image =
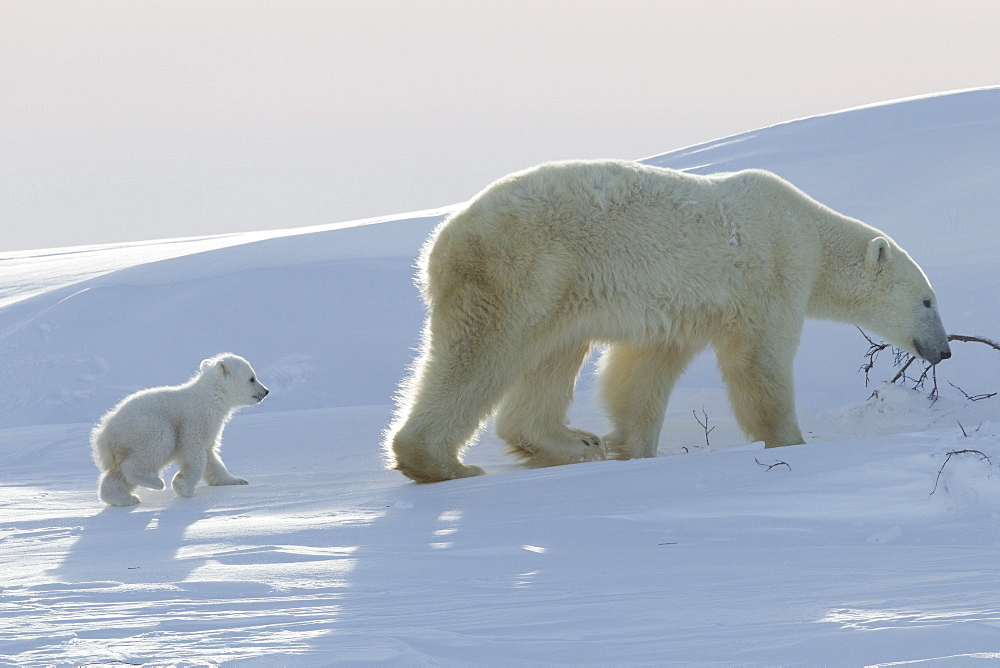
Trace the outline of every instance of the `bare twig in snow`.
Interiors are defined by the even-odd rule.
[[[869,373],[873,368],[879,353],[891,345],[887,343],[878,344],[859,327],[857,327],[862,336],[869,342],[870,346],[868,351],[865,355],[868,361],[859,368],[859,371],[863,371],[865,375],[866,387],[868,386],[870,381],[869,377]]]
[[[971,396],[967,393],[961,388],[957,386],[950,382],[947,383],[957,390],[968,400],[973,402],[982,400],[990,398],[997,395],[997,392],[972,395]]]
[[[790,472],[791,468],[787,462],[781,461],[776,461],[772,464],[768,465],[761,462],[755,457],[755,462],[759,465],[767,467],[768,471],[776,467],[783,465],[787,467]]]
[[[702,412],[704,419],[699,418],[696,411],[692,410],[692,412],[696,420],[702,427],[704,431],[706,447],[710,446],[709,435],[715,428],[714,426],[710,428],[708,427],[709,421],[707,414],[703,406]]]
[[[887,343],[878,343],[862,330],[858,328],[869,344],[869,348],[865,355],[867,362],[858,369],[865,373],[866,388],[870,383],[870,373],[874,367],[879,354],[887,348],[891,348],[894,354],[893,366],[900,368],[888,384],[900,383],[905,386],[911,384],[912,389],[923,389],[929,377],[932,386],[929,392],[929,396],[933,403],[939,398],[939,389],[936,375],[937,367],[921,360],[922,368],[920,374],[915,377],[906,375],[910,368],[918,358],[905,351],[894,347]],[[1000,352],[1000,344],[985,337],[951,334],[947,336],[948,341],[971,342],[979,342]],[[969,400],[976,401],[993,397],[999,393],[985,393],[971,396],[952,384],[961,393]],[[878,396],[877,390],[872,393],[870,398]]]
[[[957,421],[958,424],[962,432],[964,437],[968,438],[968,434],[963,426],[960,421]],[[981,423],[975,428],[974,433],[979,431],[982,427],[982,423]]]
[[[968,449],[961,450],[953,451],[947,453],[947,457],[938,471],[933,490],[929,495],[933,495],[936,491],[942,474],[945,467],[950,460],[952,456],[964,454],[975,454],[980,456],[980,461],[985,460],[988,464],[992,465],[990,458],[984,453],[978,450]],[[963,429],[963,433],[965,433],[964,428]]]
[[[902,378],[905,382],[906,376],[906,372],[909,367],[917,358],[913,356],[909,356],[909,358],[906,362],[902,367],[892,379],[889,383],[895,383]]]

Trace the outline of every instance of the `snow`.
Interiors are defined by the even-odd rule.
[[[1000,658],[1000,397],[971,402],[948,382],[974,395],[999,389],[1000,354],[977,343],[953,343],[954,357],[939,366],[940,399],[882,382],[895,372],[886,351],[872,373],[872,387],[858,371],[869,344],[848,324],[809,322],[797,361],[797,397],[808,444],[773,450],[742,442],[710,354],[696,360],[670,402],[658,459],[527,470],[516,467],[490,430],[466,456],[489,476],[417,487],[382,465],[379,440],[391,412],[390,400],[418,341],[423,309],[411,278],[420,243],[448,209],[391,218],[277,232],[0,255],[0,352],[6,380],[0,406],[0,661],[13,665],[143,664],[188,666],[223,665],[995,665]],[[935,285],[949,332],[998,338],[1000,239],[994,230],[1000,184],[1000,87],[918,98],[804,119],[649,158],[655,164],[707,172],[753,166],[776,171],[825,203],[888,231],[923,265]],[[184,381],[204,358],[225,349],[247,357],[273,392],[261,405],[240,411],[225,433],[224,461],[249,487],[199,487],[192,499],[140,488],[142,504],[129,510],[100,504],[87,439],[91,425],[122,396],[139,388]],[[601,433],[607,426],[595,400],[589,366],[570,414],[576,426]],[[714,430],[707,436],[695,419],[703,410]]]

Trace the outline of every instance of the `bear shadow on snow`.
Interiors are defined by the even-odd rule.
[[[756,170],[701,176],[622,160],[549,163],[499,179],[440,224],[421,253],[418,278],[428,309],[421,348],[411,376],[402,384],[395,421],[386,432],[385,447],[389,465],[419,483],[483,474],[483,469],[462,463],[461,452],[491,416],[510,452],[533,467],[612,458],[655,457],[668,399],[676,381],[698,351],[713,346],[735,418],[747,436],[770,447],[804,443],[795,412],[793,363],[805,317],[853,322],[933,364],[951,355],[933,289],[919,266],[886,233],[827,208],[772,173]],[[599,370],[599,390],[613,430],[603,437],[565,425],[580,366],[594,343],[606,346]]]

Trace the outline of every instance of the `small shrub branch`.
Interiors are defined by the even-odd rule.
[[[970,449],[965,449],[948,452],[945,460],[939,470],[936,477],[934,487],[929,495],[934,495],[938,487],[939,482],[945,467],[953,456],[965,454],[975,454],[980,456],[980,461],[984,460],[990,465],[992,465],[990,458],[984,453],[978,450]]]
[[[782,461],[776,461],[772,464],[768,465],[761,462],[756,458],[755,459],[756,463],[761,466],[765,466],[767,471],[769,471],[774,468],[783,465],[787,467],[790,472],[792,467],[786,462]]]
[[[935,402],[939,396],[939,389],[935,366],[923,361],[920,373],[916,375],[907,375],[910,369],[919,359],[909,353],[884,342],[878,343],[862,330],[858,328],[862,335],[869,344],[869,348],[865,355],[866,362],[858,369],[864,373],[866,388],[871,384],[870,373],[874,367],[879,356],[885,349],[890,349],[894,354],[893,367],[899,367],[897,371],[888,384],[900,384],[916,390],[925,389],[929,379],[931,386],[928,397]],[[946,337],[949,341],[982,343],[1000,352],[1000,344],[985,337],[955,334],[951,334]],[[977,401],[997,396],[997,392],[971,395],[950,382],[948,384],[957,390],[969,401]],[[877,396],[877,389],[871,396]]]
[[[703,406],[702,413],[703,418],[700,418],[695,410],[692,410],[695,420],[702,426],[704,432],[706,448],[710,446],[709,435],[716,428],[713,426],[709,429],[709,420],[707,414]]]

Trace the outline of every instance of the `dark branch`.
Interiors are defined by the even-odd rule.
[[[1000,351],[1000,344],[983,337],[951,334],[947,336],[949,341],[970,342],[977,342],[982,343]]]
[[[761,462],[755,457],[755,462],[759,465],[767,467],[768,471],[776,467],[783,465],[787,467],[790,472],[791,468],[787,462],[781,461],[776,461],[775,463],[768,465]]]
[[[944,462],[938,471],[934,486],[930,495],[933,495],[936,491],[941,476],[946,465],[952,456],[964,454],[976,454],[980,456],[980,461],[985,460],[988,464],[992,465],[990,458],[984,453],[978,450],[966,449],[948,452]],[[965,431],[963,427],[963,434]]]
[[[710,428],[708,427],[709,421],[707,414],[703,406],[702,412],[704,417],[704,421],[699,418],[696,411],[692,410],[692,412],[696,420],[703,428],[705,437],[706,447],[710,446],[709,435],[715,428],[714,426]]]
[[[957,390],[968,400],[973,402],[982,400],[990,398],[997,395],[997,392],[980,394],[974,395],[970,395],[961,388],[950,382],[947,383]]]

